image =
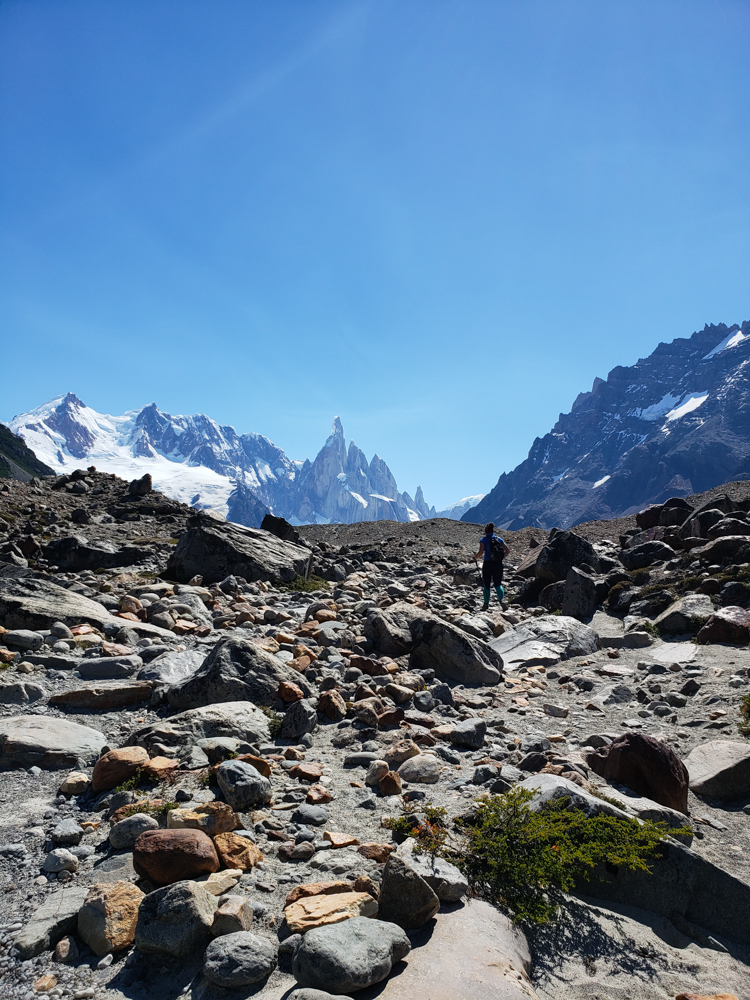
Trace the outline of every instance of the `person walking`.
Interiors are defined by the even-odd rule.
[[[503,569],[503,560],[510,550],[504,541],[494,534],[494,523],[490,522],[485,527],[485,533],[479,544],[479,548],[474,557],[475,563],[481,556],[483,560],[482,570],[483,594],[484,602],[481,611],[488,611],[491,593],[490,587],[494,584],[497,597],[502,606],[504,595],[504,589],[502,585]]]

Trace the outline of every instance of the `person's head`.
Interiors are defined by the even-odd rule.
[[[495,523],[491,522],[485,525],[485,535],[492,535],[494,532],[494,524]]]

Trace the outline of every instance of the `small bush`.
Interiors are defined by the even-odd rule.
[[[139,766],[131,777],[116,787],[114,791],[119,792],[135,790],[139,788],[143,780],[142,770]]]
[[[738,727],[741,734],[747,737],[750,737],[750,694],[746,694],[741,698],[739,710],[742,719]]]
[[[280,736],[283,720],[282,716],[271,709],[263,706],[260,706],[261,711],[265,714],[269,722],[269,730],[271,738],[275,739]]]
[[[447,815],[445,808],[428,804],[420,806],[415,803],[414,805],[406,804],[405,815],[398,817],[386,817],[381,824],[386,828],[390,829],[396,842],[400,843],[408,838],[415,840],[415,850],[417,854],[426,853],[434,858],[443,854],[448,833],[446,821]],[[424,815],[420,819],[415,813],[418,809]]]
[[[329,588],[329,582],[317,576],[313,575],[307,580],[301,576],[297,575],[292,581],[278,585],[278,590],[288,592],[310,592],[318,590],[325,590]]]
[[[524,789],[515,788],[506,793],[480,801],[474,818],[461,824],[466,840],[464,849],[452,859],[466,875],[473,891],[509,913],[515,923],[542,924],[555,919],[562,894],[573,890],[577,881],[591,874],[593,868],[602,863],[648,871],[647,859],[653,857],[667,834],[665,825],[603,815],[588,818],[582,810],[567,808],[569,800],[561,797],[538,812],[532,812],[528,805],[534,794]]]

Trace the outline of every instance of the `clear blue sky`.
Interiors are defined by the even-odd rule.
[[[0,5],[0,418],[7,419],[69,389],[100,411],[118,413],[155,401],[168,412],[205,412],[224,423],[266,434],[295,458],[313,457],[339,413],[348,437],[388,460],[402,489],[422,488],[437,506],[493,486],[500,472],[512,468],[593,379],[709,322],[750,319],[750,4],[745,0],[579,0],[343,0],[4,0]]]

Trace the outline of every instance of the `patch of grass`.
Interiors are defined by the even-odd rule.
[[[739,709],[741,717],[741,721],[738,726],[740,733],[745,736],[750,738],[750,693],[744,695],[741,699]]]
[[[133,791],[139,788],[143,780],[143,776],[141,767],[138,767],[134,773],[130,778],[123,782],[114,789],[114,792]]]
[[[317,576],[313,575],[307,580],[301,576],[297,575],[293,580],[287,583],[281,583],[277,585],[277,590],[288,592],[311,592],[322,589],[325,590],[329,589],[329,582]]]
[[[630,572],[632,582],[637,586],[645,586],[648,582],[650,578],[650,573],[648,569],[639,569]]]
[[[532,812],[529,806],[533,793],[515,787],[508,792],[479,801],[474,818],[459,824],[465,835],[465,845],[452,859],[466,875],[474,892],[509,913],[515,923],[542,924],[555,920],[562,894],[572,892],[578,880],[586,879],[596,866],[603,863],[649,872],[647,861],[655,855],[667,832],[665,825],[601,815],[589,818],[582,810],[568,808],[568,798],[555,799],[539,812]]]
[[[155,817],[163,815],[172,810],[178,808],[179,804],[174,801],[164,801],[158,806],[153,805],[147,801],[140,801],[123,808],[122,814],[122,818],[127,818],[136,814],[142,814],[151,815]]]
[[[273,740],[280,736],[283,719],[281,715],[269,708],[263,706],[259,706],[264,715],[268,718],[270,735]]]

